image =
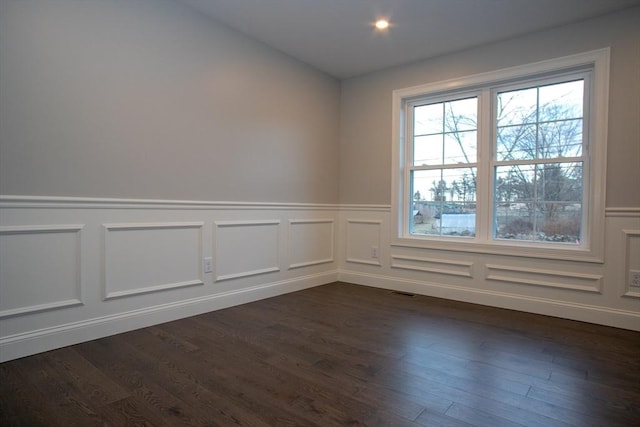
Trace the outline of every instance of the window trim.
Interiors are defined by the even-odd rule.
[[[604,263],[605,205],[606,169],[610,47],[586,52],[449,80],[430,83],[392,91],[392,227],[391,246],[422,248],[503,255]],[[407,212],[409,203],[404,200],[407,186],[411,186],[405,172],[405,164],[407,141],[405,117],[407,104],[417,98],[478,91],[491,91],[490,86],[510,83],[560,74],[581,71],[589,68],[592,74],[589,92],[590,112],[588,134],[590,140],[588,145],[589,175],[587,183],[589,194],[586,206],[587,214],[585,227],[589,237],[588,245],[579,247],[567,246],[553,246],[534,242],[458,239],[436,236],[410,236]],[[479,106],[478,122],[485,121],[484,114],[490,113],[491,98],[487,96],[480,100],[487,104]],[[478,163],[490,163],[486,149],[478,147]],[[490,200],[492,188],[484,188],[481,195],[479,188],[477,200]],[[488,202],[481,209],[491,209]],[[477,132],[492,132],[489,128]],[[488,224],[478,224],[482,229]]]

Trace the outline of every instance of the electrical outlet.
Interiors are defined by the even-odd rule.
[[[211,273],[213,270],[213,258],[211,257],[205,257],[203,261],[204,274],[205,273]]]
[[[379,255],[378,254],[378,247],[376,246],[372,246],[371,249],[371,257],[375,259],[377,259]]]
[[[640,289],[640,270],[630,270],[629,273],[629,282],[628,284],[630,288],[636,288]]]

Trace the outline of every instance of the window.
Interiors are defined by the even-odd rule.
[[[492,140],[492,171],[493,175],[492,202],[494,221],[493,238],[580,244],[585,220],[583,205],[589,198],[583,172],[587,159],[583,128],[588,125],[588,117],[584,118],[585,83],[588,77],[570,75],[555,83],[539,82],[533,87],[529,84],[523,88],[497,90],[493,97],[495,116],[495,136]]]
[[[411,139],[408,168],[412,199],[411,219],[409,223],[410,234],[419,235],[458,236],[470,237],[475,235],[476,183],[477,178],[478,96],[463,97],[459,95],[449,97],[445,100],[420,99],[415,102],[408,103],[408,114]]]
[[[456,250],[512,253],[514,245],[524,255],[555,256],[562,252],[570,258],[601,260],[604,210],[604,170],[606,150],[606,115],[608,80],[608,49],[450,81],[394,91],[394,211],[399,221],[397,244],[430,245]]]

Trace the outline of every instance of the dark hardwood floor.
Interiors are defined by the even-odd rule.
[[[421,296],[408,296],[384,290],[341,283],[327,285],[60,349],[0,364],[0,422],[1,426],[185,425],[302,426],[365,425],[378,426],[640,426],[640,333],[636,332]]]

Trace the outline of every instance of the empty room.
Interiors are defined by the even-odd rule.
[[[0,424],[10,426],[240,425],[249,426],[635,426],[640,425],[640,0],[0,0]]]

